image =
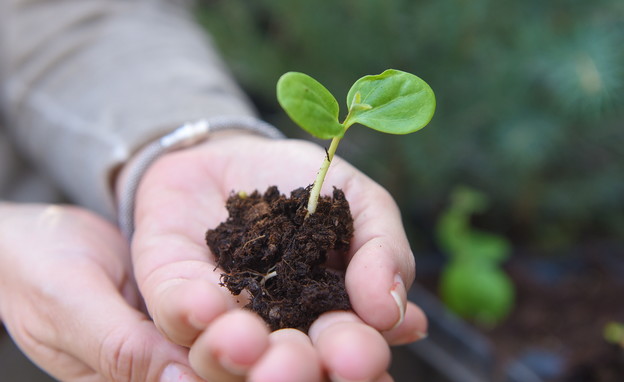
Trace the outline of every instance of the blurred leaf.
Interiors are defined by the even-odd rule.
[[[487,205],[487,198],[483,193],[465,186],[455,188],[451,202],[447,209],[441,214],[436,227],[438,239],[441,247],[453,261],[467,261],[484,263],[488,266],[499,264],[509,256],[511,249],[509,242],[502,237],[476,229],[471,226],[471,215],[484,210]]]
[[[624,347],[624,323],[612,321],[607,323],[604,328],[603,336],[605,340],[611,343],[620,345],[620,346]]]
[[[464,318],[473,320],[483,325],[492,326],[498,323],[508,315],[514,304],[514,288],[512,283],[505,273],[494,267],[486,267],[470,262],[453,262],[443,270],[440,287],[440,293],[445,304],[453,311]]]

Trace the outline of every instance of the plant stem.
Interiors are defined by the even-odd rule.
[[[331,142],[329,149],[327,150],[327,154],[320,168],[315,181],[311,190],[309,198],[307,207],[308,211],[306,217],[316,212],[318,201],[323,183],[326,175],[339,143],[342,137],[334,137]]]

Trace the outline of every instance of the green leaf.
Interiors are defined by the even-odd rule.
[[[332,94],[321,84],[311,77],[305,74],[297,72],[288,72],[281,76],[277,84],[277,98],[279,103],[293,121],[305,130],[314,136],[321,139],[329,139],[342,136],[345,130],[343,126],[338,120],[339,108],[338,103]]]
[[[378,75],[371,75],[360,78],[351,88],[347,97],[347,104],[349,108],[349,115],[344,123],[347,128],[354,123],[358,123],[382,132],[396,134],[406,134],[414,132],[426,126],[432,118],[436,107],[435,95],[427,83],[413,74],[393,69],[389,69]]]

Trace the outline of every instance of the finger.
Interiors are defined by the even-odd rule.
[[[200,172],[194,167],[181,171],[168,168],[176,165],[176,154],[172,154],[174,161],[167,155],[153,165],[161,171],[148,171],[140,186],[136,210],[136,228],[133,239],[133,261],[137,283],[144,297],[149,312],[157,326],[169,339],[178,344],[189,346],[206,326],[216,317],[236,304],[227,290],[218,286],[221,272],[216,269],[204,240],[205,231],[211,224],[216,225],[211,219],[221,219],[225,211],[223,194],[209,182],[197,181]],[[161,179],[163,173],[169,174],[167,179]],[[200,190],[198,184],[203,184]]]
[[[165,236],[161,236],[159,249],[146,247],[139,244],[135,245],[135,257],[144,257],[134,263],[137,271],[137,283],[144,296],[147,308],[157,327],[173,342],[185,346],[190,346],[200,332],[208,326],[212,320],[229,309],[234,308],[236,304],[231,295],[226,289],[219,287],[220,271],[204,260],[175,260],[155,266],[149,263],[151,257],[154,261],[158,261],[160,257],[168,257],[170,253],[178,251],[185,246],[174,243],[184,238],[167,240]],[[153,267],[150,273],[146,273],[143,267]]]
[[[349,260],[346,275],[346,286],[354,310],[365,322],[379,330],[386,331],[400,324],[404,318],[407,304],[407,289],[413,281],[415,270],[414,258],[402,226],[399,210],[390,195],[379,186],[366,179],[362,176],[355,176],[347,185],[354,218],[355,235],[352,241],[352,256]],[[369,188],[364,192],[364,187]]]
[[[57,337],[51,345],[55,344],[63,349],[69,354],[82,361],[107,380],[122,381],[172,380],[201,381],[192,371],[187,359],[188,351],[167,341],[157,330],[152,322],[128,304],[119,291],[124,286],[112,280],[102,269],[95,265],[91,267],[87,265],[80,267],[81,277],[65,277],[69,280],[69,285],[60,303],[77,308],[58,318],[59,325],[57,332]],[[102,258],[110,259],[116,256],[127,256],[129,254],[116,252],[102,253]]]
[[[259,317],[250,312],[241,310],[234,310],[218,317],[211,324],[198,338],[191,348],[189,355],[190,362],[194,370],[201,376],[210,381],[241,381],[249,370],[255,365],[269,347],[269,330]]]
[[[250,374],[249,379],[253,381],[262,382],[289,382],[293,381],[310,382],[317,382],[321,381],[321,369],[319,360],[316,352],[308,336],[300,331],[293,329],[281,329],[270,334],[270,347],[267,351],[254,367]]]
[[[158,380],[159,376],[176,374],[193,379],[186,357],[187,351],[165,340],[146,317],[131,307],[121,294],[121,290],[127,289],[130,282],[127,278],[121,260],[129,255],[122,237],[112,226],[90,214],[69,209],[58,208],[45,210],[36,220],[39,231],[37,244],[45,248],[32,247],[36,252],[47,251],[44,266],[48,268],[47,275],[39,264],[32,264],[31,268],[41,279],[45,279],[45,289],[35,289],[34,304],[31,311],[39,320],[37,325],[33,325],[33,316],[29,314],[30,326],[21,328],[20,338],[27,347],[27,353],[46,370],[61,380]],[[45,243],[53,243],[46,248]]]
[[[427,337],[427,319],[423,311],[412,302],[408,302],[405,317],[402,323],[395,328],[382,333],[384,337],[389,344],[394,346],[398,345],[402,345],[420,340]]]
[[[364,323],[352,313],[346,312],[330,312],[319,317],[311,327],[309,334],[317,350],[322,363],[331,379],[337,381],[364,381],[375,380],[385,374],[390,362],[390,351],[386,342],[379,332]]]
[[[70,339],[64,341],[63,346],[67,353],[81,360],[107,380],[120,381],[172,380],[200,381],[188,364],[186,350],[171,343],[162,337],[151,322],[142,315],[125,305],[121,299],[116,301],[105,301],[98,299],[98,310],[85,317],[75,316],[80,322],[70,323],[72,329]],[[88,328],[80,323],[89,322]],[[96,313],[100,319],[94,318]]]
[[[217,317],[229,309],[229,302],[215,284],[205,280],[174,279],[168,282],[161,284],[153,294],[152,310],[154,319],[159,329],[173,342],[180,345],[190,347],[200,333]]]

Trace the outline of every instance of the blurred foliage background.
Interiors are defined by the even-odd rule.
[[[279,108],[275,96],[275,83],[282,73],[292,70],[308,73],[336,94],[343,109],[348,88],[359,77],[392,68],[413,72],[428,82],[436,92],[438,107],[432,123],[418,133],[402,137],[382,135],[367,129],[352,128],[338,152],[390,190],[400,205],[415,249],[432,248],[434,223],[457,185],[468,185],[484,192],[492,202],[487,213],[477,218],[477,223],[511,238],[515,243],[546,251],[561,251],[584,239],[624,239],[624,1],[618,0],[298,0],[204,0],[198,4],[198,18],[215,40],[239,82],[252,97],[267,120],[285,129],[288,136],[305,138]]]

